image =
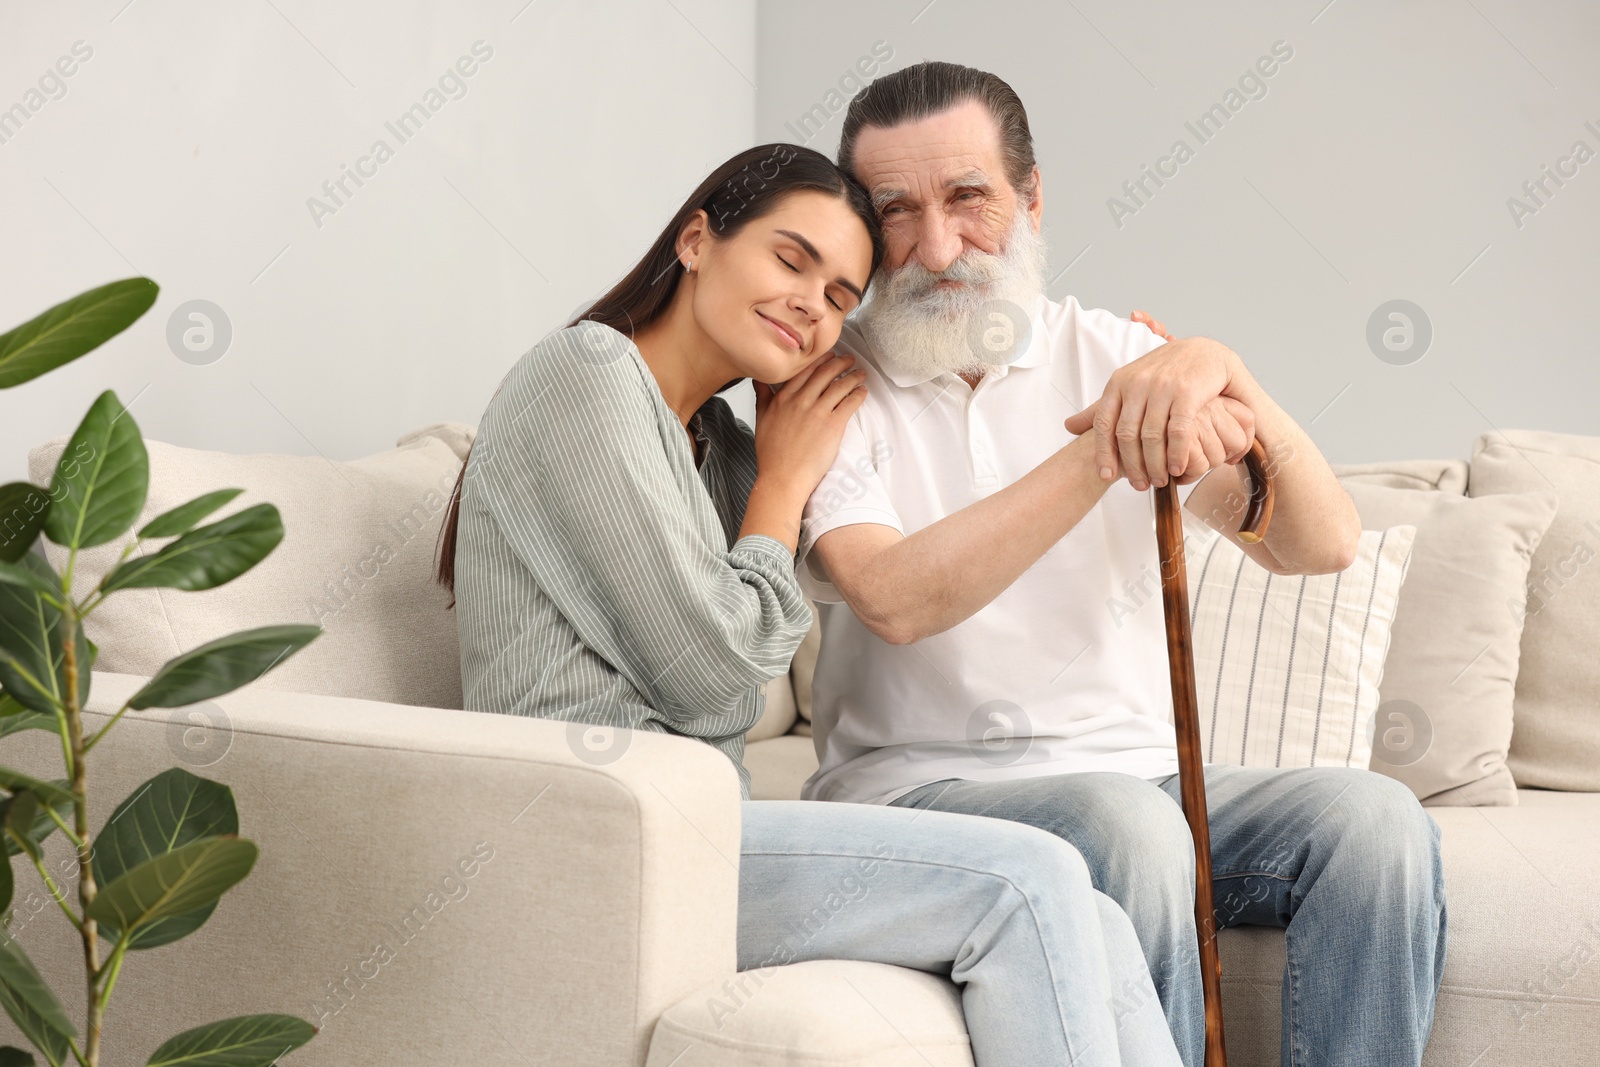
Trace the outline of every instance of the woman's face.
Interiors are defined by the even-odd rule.
[[[740,375],[766,383],[782,382],[837,342],[845,316],[857,306],[868,284],[873,248],[865,225],[842,199],[819,191],[805,190],[786,195],[773,211],[747,224],[733,237],[720,240],[708,234],[699,243],[699,255],[691,256],[697,277],[692,305],[696,325],[721,348]]]

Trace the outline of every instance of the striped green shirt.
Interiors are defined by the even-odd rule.
[[[464,708],[680,734],[713,743],[734,762],[747,800],[750,778],[742,763],[744,736],[765,710],[765,682],[784,673],[811,623],[811,610],[795,579],[793,553],[768,535],[737,536],[757,469],[753,434],[720,397],[712,396],[689,420],[702,454],[698,469],[683,427],[632,340],[608,326],[587,322],[551,333],[520,358],[487,406],[468,459],[459,506],[455,578]]]

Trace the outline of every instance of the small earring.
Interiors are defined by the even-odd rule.
[[[685,264],[685,268],[686,272],[692,272],[692,261],[690,261]]]

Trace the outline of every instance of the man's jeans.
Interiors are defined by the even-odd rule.
[[[1287,963],[1281,986],[1281,1064],[1285,1067],[1414,1067],[1422,1061],[1446,954],[1446,908],[1438,826],[1404,784],[1371,770],[1345,768],[1264,769],[1212,764],[1204,768],[1218,927],[1246,924],[1286,927]],[[948,779],[924,785],[892,802],[896,806],[977,814],[1039,826],[1074,844],[1088,864],[1094,886],[1118,902],[1133,922],[1185,1067],[1200,1067],[1204,1058],[1204,1010],[1194,914],[1194,845],[1181,806],[1179,776],[1150,780],[1116,772],[1088,772],[989,782]]]
[[[880,805],[799,801],[748,801],[743,803],[738,922],[738,974],[709,1007],[718,1024],[763,994],[762,981],[776,965],[815,958],[876,961],[941,974],[958,984],[976,1067],[1073,1064],[1077,1067],[1179,1067],[1180,1061],[1132,924],[1119,906],[1091,887],[1088,868],[1078,851],[1051,834],[1029,826],[935,811],[916,811]],[[880,1036],[894,1044],[897,1034],[885,1015]],[[1112,1003],[1130,998],[1140,1011]]]

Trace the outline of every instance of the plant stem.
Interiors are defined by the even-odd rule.
[[[90,751],[98,741],[121,717],[128,709],[130,705],[126,702],[96,733],[84,743],[84,752]]]
[[[80,920],[67,904],[64,895],[50,877],[40,858],[33,858],[34,863],[51,894],[71,922],[76,926],[80,925]]]
[[[102,1009],[108,1000],[130,943],[127,933],[123,932],[120,936],[105,969],[106,979],[101,995]]]
[[[8,664],[20,679],[51,704],[57,718],[57,728],[63,749],[64,762],[70,779],[74,762],[72,750],[68,738],[62,705],[53,690],[45,686],[14,658],[8,658]]]
[[[79,606],[78,616],[80,620],[88,616],[108,595],[97,587]],[[142,542],[143,538],[137,538],[125,546],[117,564],[107,569],[107,577],[119,565],[127,559]]]
[[[90,908],[97,894],[91,860],[91,834],[88,823],[87,787],[83,727],[78,697],[79,690],[76,648],[79,625],[76,606],[71,600],[69,578],[62,583],[68,594],[68,604],[61,617],[64,693],[63,704],[71,753],[71,789],[74,800],[74,820],[78,836],[79,894],[83,917],[78,926],[82,937],[86,967],[87,1019],[84,1057],[87,1067],[97,1067],[103,1012],[103,1005],[98,984],[100,974],[97,922],[90,917]]]
[[[58,701],[55,707],[57,718],[57,727],[63,750],[64,763],[68,778],[72,777],[75,761],[68,736],[64,711]]]
[[[81,842],[77,835],[54,810],[54,809],[47,805],[45,807],[46,812],[68,838],[76,845],[81,845]]]

